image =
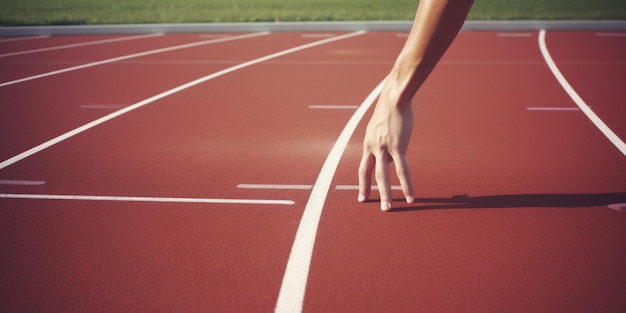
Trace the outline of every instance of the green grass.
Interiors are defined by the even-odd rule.
[[[6,0],[0,0],[0,25],[112,24],[135,23],[186,23],[284,21],[335,21],[358,20],[412,20],[418,0],[174,0]],[[626,1],[622,0],[477,0],[468,18],[476,20],[557,19],[608,19],[619,20],[626,19]]]

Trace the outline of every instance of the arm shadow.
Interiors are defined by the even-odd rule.
[[[541,208],[545,207],[566,208],[580,208],[602,206],[620,203],[626,203],[626,192],[618,193],[575,194],[520,194],[480,196],[456,195],[449,198],[416,198],[414,203],[395,208],[390,212],[401,212],[421,210],[463,209],[516,208]]]

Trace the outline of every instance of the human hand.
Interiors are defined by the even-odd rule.
[[[363,144],[363,154],[358,171],[359,179],[359,191],[358,202],[366,202],[369,198],[371,187],[371,175],[375,172],[375,178],[379,189],[381,206],[381,210],[387,211],[392,208],[391,186],[389,172],[389,163],[394,162],[396,173],[401,184],[406,201],[411,204],[414,200],[413,186],[407,161],[406,155],[413,126],[413,116],[410,100],[408,103],[400,104],[393,100],[396,97],[390,97],[383,91],[372,116],[368,124]]]

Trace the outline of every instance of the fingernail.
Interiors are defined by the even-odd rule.
[[[364,202],[365,200],[365,196],[363,194],[359,194],[358,197],[358,202]]]
[[[387,201],[381,201],[381,210],[383,211],[387,211],[391,210],[391,203]]]

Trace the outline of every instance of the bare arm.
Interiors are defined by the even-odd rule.
[[[393,161],[407,202],[414,202],[413,187],[406,159],[406,155],[413,124],[413,117],[411,103],[412,98],[422,85],[456,36],[462,26],[474,0],[420,0],[414,22],[408,38],[385,82],[372,117],[368,124],[363,146],[363,155],[359,168],[359,201],[363,202],[369,198],[372,174],[374,171],[381,198],[381,209],[385,211],[391,209],[391,189],[389,177],[389,162]]]

